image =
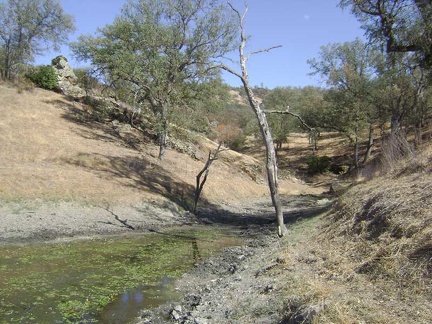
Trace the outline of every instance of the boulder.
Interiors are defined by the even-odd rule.
[[[73,70],[69,64],[67,58],[61,55],[52,60],[52,66],[55,70],[57,74],[57,85],[61,92],[66,95],[70,96],[77,99],[85,97],[86,94],[84,90],[80,88],[77,84],[77,78]]]

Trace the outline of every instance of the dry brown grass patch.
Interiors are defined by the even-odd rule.
[[[326,237],[333,240],[344,247],[343,253],[347,254],[356,265],[354,272],[367,275],[373,279],[383,279],[393,281],[393,288],[398,290],[399,294],[409,295],[418,294],[431,294],[432,266],[432,177],[429,168],[424,161],[429,161],[431,157],[424,154],[416,159],[405,160],[393,168],[393,173],[378,178],[367,183],[357,185],[339,198],[336,208],[336,212],[329,218],[330,224],[326,231]]]

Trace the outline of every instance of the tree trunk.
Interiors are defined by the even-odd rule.
[[[359,139],[357,135],[355,135],[354,150],[354,165],[356,170],[360,169],[359,168]]]
[[[401,120],[400,116],[393,113],[393,115],[391,117],[391,125],[390,123],[391,134],[395,134],[399,133],[400,129],[400,123],[401,125],[400,118]]]
[[[374,139],[373,134],[374,130],[373,128],[373,124],[370,124],[369,128],[368,143],[366,151],[364,156],[363,163],[364,164],[370,159],[372,148],[374,144]]]
[[[160,129],[158,133],[159,147],[159,157],[158,155],[159,160],[163,160],[165,157],[167,144],[168,130],[168,121],[167,117],[168,109],[167,104],[163,104],[160,111],[159,116]]]
[[[249,84],[247,74],[245,63],[242,60],[243,83],[250,105],[254,111],[258,121],[260,130],[266,149],[266,168],[269,187],[272,203],[275,209],[278,228],[278,236],[282,237],[287,233],[287,229],[284,223],[283,213],[278,188],[278,171],[276,153],[275,147],[266,116],[264,112],[259,105]]]
[[[166,154],[167,138],[167,132],[163,130],[164,131],[162,131],[158,133],[159,147],[159,154],[158,156],[159,160],[163,160],[164,159]]]
[[[227,66],[220,66],[225,70],[240,78],[244,87],[249,103],[255,114],[258,120],[260,130],[266,149],[266,168],[269,187],[272,203],[275,209],[278,228],[278,236],[281,237],[287,233],[287,229],[284,223],[283,213],[278,188],[278,172],[276,152],[273,140],[267,120],[265,112],[261,108],[257,100],[249,83],[249,79],[246,64],[251,54],[256,54],[264,51],[268,51],[273,48],[280,47],[278,46],[254,52],[248,55],[245,54],[245,48],[247,39],[244,27],[244,17],[247,11],[247,6],[245,12],[242,16],[230,3],[228,3],[238,16],[241,30],[241,42],[239,48],[241,74],[236,72]]]

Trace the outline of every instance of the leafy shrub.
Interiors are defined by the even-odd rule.
[[[54,69],[49,65],[44,65],[46,66],[39,66],[35,68],[35,70],[27,74],[27,78],[37,85],[37,86],[45,89],[52,90],[56,88],[57,86],[57,75]]]
[[[87,95],[89,95],[95,92],[95,91],[99,86],[99,84],[98,79],[91,75],[91,71],[88,69],[80,68],[78,69],[74,69],[74,73],[77,78],[77,85],[83,89],[84,89]]]
[[[317,157],[319,156],[312,156],[308,158],[306,162],[308,166],[308,172],[310,175],[321,174],[329,171],[331,164],[331,158],[327,156]]]
[[[91,111],[91,116],[94,120],[98,121],[102,121],[111,117],[117,118],[120,116],[114,116],[113,113],[113,107],[106,101],[89,97],[88,96],[84,98],[84,104],[92,108]]]
[[[232,137],[228,143],[226,143],[230,149],[231,149],[238,152],[242,150],[245,146],[246,142],[246,135],[245,135],[241,133],[236,136]]]

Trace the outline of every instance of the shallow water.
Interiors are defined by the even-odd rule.
[[[190,269],[195,263],[219,251],[224,247],[242,244],[236,233],[214,228],[197,227],[192,230],[101,238],[77,242],[21,245],[0,245],[0,323],[128,323],[136,317],[141,309],[155,306],[177,297],[172,284],[173,279]]]

